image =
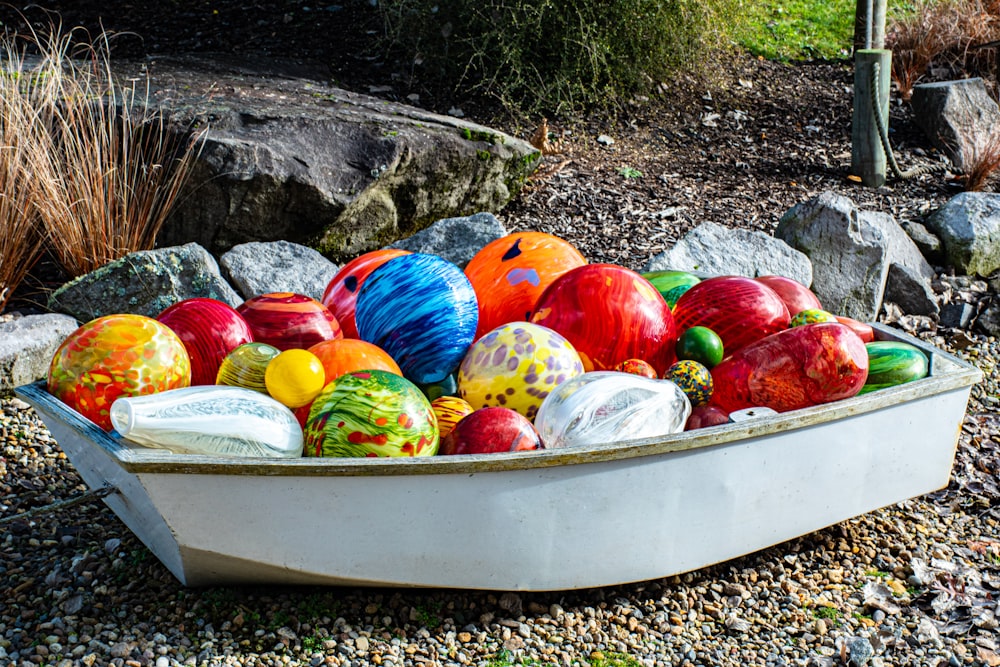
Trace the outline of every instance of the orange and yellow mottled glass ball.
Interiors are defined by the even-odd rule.
[[[789,323],[789,328],[810,324],[822,322],[838,322],[837,318],[831,313],[822,309],[804,309],[792,317]]]
[[[64,340],[52,358],[47,375],[48,392],[105,430],[111,430],[110,409],[115,399],[122,396],[136,396],[189,386],[191,379],[191,362],[183,342],[169,327],[149,317],[132,314],[114,314],[98,318],[83,325]]]
[[[705,365],[693,360],[680,360],[671,365],[664,374],[664,378],[673,381],[687,396],[692,406],[695,407],[707,404],[711,398],[713,391],[713,380],[711,372]]]
[[[632,358],[621,362],[615,366],[613,370],[637,375],[653,379],[658,378],[658,374],[653,366],[644,360]]]
[[[445,438],[462,419],[474,411],[473,407],[465,400],[456,396],[441,396],[431,401],[431,407],[437,418],[440,438]]]

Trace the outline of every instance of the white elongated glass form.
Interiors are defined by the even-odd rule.
[[[119,398],[111,405],[110,416],[115,430],[125,438],[139,444],[185,454],[200,454],[229,457],[269,457],[294,458],[302,455],[303,437],[301,427],[291,410],[271,397],[246,388],[212,385],[190,387],[141,396]]]
[[[534,420],[534,424],[547,448],[554,448],[601,444],[612,444],[627,440],[666,435],[683,431],[691,410],[690,401],[678,385],[669,380],[652,379],[633,374],[611,371],[593,371],[571,378],[560,384],[545,398]]]

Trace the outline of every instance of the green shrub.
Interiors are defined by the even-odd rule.
[[[445,86],[459,94],[479,94],[494,97],[506,107],[526,113],[541,112],[557,116],[589,108],[618,106],[637,95],[649,94],[658,84],[679,72],[705,71],[713,57],[730,46],[742,15],[740,0],[428,0],[383,0],[379,4],[388,44],[408,56],[416,74],[439,88]]]

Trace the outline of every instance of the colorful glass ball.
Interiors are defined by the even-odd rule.
[[[244,318],[231,306],[219,300],[199,297],[182,300],[163,310],[156,319],[173,330],[184,343],[191,361],[191,385],[214,385],[221,364],[228,354],[238,346],[253,341],[253,333]]]
[[[655,379],[659,377],[655,369],[647,362],[641,359],[628,359],[615,366],[613,370],[637,375],[649,378]]]
[[[682,331],[678,338],[676,349],[678,359],[688,359],[696,361],[711,369],[720,362],[724,356],[725,350],[722,340],[716,333],[707,327],[699,326],[693,326]]]
[[[580,356],[586,371],[610,370],[627,359],[636,358],[647,360],[660,374],[674,359],[675,327],[671,309],[656,289],[641,275],[624,267],[610,264],[589,264],[569,271],[555,280],[539,299],[530,321],[554,329],[568,340]]]
[[[562,336],[549,328],[526,322],[514,322],[498,326],[477,341],[470,349],[463,360],[458,373],[459,394],[475,408],[496,406],[511,408],[529,419],[533,419],[541,403],[554,387],[567,379],[583,373],[582,361],[572,345]]]
[[[838,322],[837,318],[832,314],[827,311],[820,309],[805,309],[800,311],[791,318],[789,325],[790,329],[792,327],[821,322]]]
[[[401,371],[398,365],[389,354],[374,344],[356,338],[341,338],[318,343],[307,350],[318,357],[323,366],[328,383],[346,373],[359,370],[374,369],[383,370],[401,375]]]
[[[676,303],[676,299],[694,284],[700,283],[700,278],[688,272],[675,270],[664,270],[641,273],[661,294],[671,307]]]
[[[255,341],[267,343],[281,350],[297,348],[305,349],[321,341],[344,337],[339,322],[326,306],[311,297],[289,292],[276,292],[256,296],[244,302],[237,309],[247,322],[253,332]]]
[[[111,430],[110,409],[115,399],[124,396],[139,396],[189,386],[191,379],[191,362],[183,341],[169,327],[149,317],[132,314],[112,314],[95,319],[81,326],[62,342],[50,362],[47,377],[47,386],[49,393],[105,430]]]
[[[787,328],[790,318],[788,310],[783,300],[771,289],[759,281],[741,276],[721,276],[704,280],[693,286],[679,298],[673,311],[677,327],[680,331],[695,326],[704,326],[713,330],[722,340],[726,354],[731,354],[750,343]]]
[[[368,275],[358,294],[355,317],[360,337],[382,348],[392,356],[408,379],[419,384],[438,382],[456,369],[473,341],[478,321],[478,306],[475,291],[461,270],[454,264],[434,255],[419,253],[411,253],[390,260]]]
[[[461,420],[442,441],[440,451],[441,455],[490,454],[508,452],[529,451],[543,448],[541,437],[530,421],[519,413],[509,408],[495,406],[476,410]]]
[[[777,275],[756,276],[755,280],[771,288],[784,301],[791,317],[801,311],[808,309],[823,309],[820,300],[810,289],[792,278]]]
[[[476,335],[478,339],[501,324],[528,320],[540,295],[557,278],[571,269],[587,264],[586,260],[572,244],[557,237],[543,232],[528,231],[514,233],[489,243],[473,256],[464,270],[477,295],[479,306],[479,322]]]
[[[325,377],[324,366],[317,356],[307,350],[291,349],[282,352],[267,365],[265,372],[265,385],[271,397],[290,408],[295,409],[308,404],[318,395],[325,385]]]
[[[439,430],[439,435],[443,439],[452,431],[456,424],[466,416],[472,413],[474,409],[469,403],[460,397],[452,396],[441,396],[431,401],[431,406],[436,416]]]
[[[431,456],[437,453],[439,442],[438,428],[435,415],[428,400],[413,383],[394,373],[380,370],[365,370],[347,373],[328,383],[312,403],[305,429],[304,455],[309,456],[338,457],[400,457]]]
[[[671,365],[664,375],[664,379],[668,379],[677,384],[689,399],[693,407],[704,405],[710,400],[713,392],[713,380],[711,372],[705,365],[693,360],[680,360]]]
[[[221,363],[214,384],[236,386],[254,390],[266,394],[265,375],[267,366],[281,351],[275,347],[265,343],[251,342],[239,346],[230,352]]]
[[[355,312],[357,296],[361,286],[369,274],[389,260],[409,253],[410,251],[399,249],[386,248],[365,253],[353,259],[343,266],[329,282],[321,299],[322,303],[330,309],[342,327],[344,338],[359,338],[355,320]]]

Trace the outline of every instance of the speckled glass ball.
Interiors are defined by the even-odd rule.
[[[154,319],[137,314],[112,314],[95,319],[81,326],[64,340],[55,353],[48,368],[47,385],[48,392],[105,430],[111,430],[110,409],[115,399],[124,396],[138,396],[189,386],[191,378],[190,358],[183,342],[170,328]]]
[[[562,335],[544,326],[523,322],[513,322],[497,327],[478,340],[463,359],[458,375],[459,394],[476,409],[487,407],[507,407],[532,420],[545,397],[560,383],[583,373],[583,364],[575,349]]]
[[[651,364],[641,359],[628,359],[616,365],[613,370],[642,376],[655,379],[658,378],[658,374]]]
[[[833,314],[821,309],[806,309],[800,311],[792,317],[789,324],[789,328],[802,325],[823,322],[837,322],[838,320]]]
[[[431,456],[437,453],[439,442],[437,420],[428,400],[412,382],[396,374],[381,370],[366,370],[347,373],[327,384],[312,404],[304,432],[305,436],[304,455],[330,457],[404,457]]]
[[[664,379],[669,379],[679,386],[694,407],[707,404],[711,398],[713,390],[713,381],[711,371],[704,365],[694,360],[681,360],[671,365],[664,375]]]

